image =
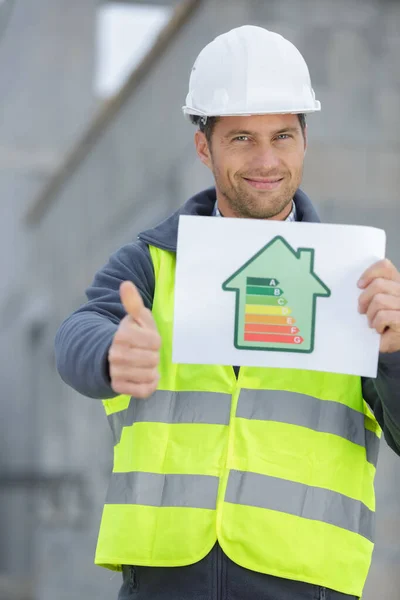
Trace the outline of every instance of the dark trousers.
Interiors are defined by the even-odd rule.
[[[118,596],[118,600],[355,600],[355,596],[346,595],[324,588],[300,582],[273,577],[248,570],[237,565],[226,556],[217,543],[213,549],[204,559],[197,563],[189,566],[168,568],[160,567],[142,567],[126,566],[123,570],[123,583]]]

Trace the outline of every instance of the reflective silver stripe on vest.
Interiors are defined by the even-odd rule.
[[[379,453],[380,445],[380,438],[372,431],[365,429],[366,451],[367,461],[372,464],[376,467],[377,465]]]
[[[131,472],[127,473],[113,473],[111,479],[106,499],[106,504],[129,504],[159,507],[186,507],[208,509],[215,509],[217,498],[219,482],[219,477],[201,475],[161,474],[142,472]]]
[[[114,436],[115,444],[119,443],[123,427],[130,426],[138,422],[150,422],[191,424],[189,423],[228,425],[230,420],[231,398],[230,394],[210,392],[176,392],[159,390],[147,399],[131,398],[127,409],[108,415],[108,420]]]
[[[290,514],[307,519],[321,521],[347,530],[358,534],[373,542],[374,534],[374,522],[375,514],[362,503],[336,492],[281,479],[248,472],[230,471],[225,501],[235,504],[253,506]]]
[[[114,445],[118,444],[120,440],[122,431],[124,425],[126,410],[121,411],[117,412],[107,415],[107,419],[113,434],[114,441]]]
[[[240,393],[236,416],[241,418],[259,420],[267,420],[301,426],[320,432],[333,434],[344,438],[356,444],[366,448],[367,460],[376,466],[377,458],[377,448],[379,448],[379,438],[372,432],[366,430],[364,424],[365,418],[364,414],[337,402],[321,400],[311,396],[293,392],[278,390],[257,390],[243,389]]]

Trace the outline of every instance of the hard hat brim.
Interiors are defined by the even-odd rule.
[[[314,107],[303,107],[295,109],[285,110],[279,111],[275,110],[271,111],[264,110],[260,111],[255,111],[250,113],[244,112],[231,112],[215,114],[211,114],[194,108],[186,105],[182,107],[182,111],[187,118],[190,118],[190,116],[209,117],[217,117],[240,116],[251,116],[273,114],[308,114],[321,111],[321,103],[316,100]]]

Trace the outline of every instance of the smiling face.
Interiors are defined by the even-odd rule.
[[[195,135],[196,150],[200,158],[213,172],[217,193],[218,206],[223,216],[284,220],[290,214],[293,196],[301,183],[306,145],[306,132],[303,132],[297,115],[285,114],[283,115],[268,115],[221,117],[216,123],[209,144],[204,133],[197,131]]]

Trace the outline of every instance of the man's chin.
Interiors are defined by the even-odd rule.
[[[265,192],[253,194],[250,198],[249,195],[241,201],[238,199],[236,206],[232,206],[237,213],[244,217],[258,219],[272,219],[284,212],[287,207],[288,215],[290,213],[289,206],[292,200],[293,196],[291,195],[285,198],[285,200],[279,200],[279,197],[275,198],[270,194],[268,198],[268,202],[265,201]],[[264,196],[264,202],[262,199]]]

